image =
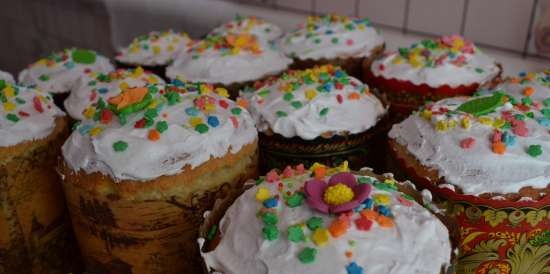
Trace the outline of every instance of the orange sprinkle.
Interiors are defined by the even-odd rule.
[[[392,219],[386,216],[380,215],[379,215],[376,220],[381,227],[390,228],[394,226],[394,223]]]
[[[142,101],[146,94],[147,94],[148,90],[146,87],[142,87],[138,88],[132,88],[124,90],[121,94],[110,98],[108,100],[109,103],[117,106],[117,109],[121,109],[129,105]]]
[[[376,211],[372,210],[367,209],[363,210],[360,213],[363,217],[369,220],[375,220],[378,216],[379,215]]]
[[[152,141],[156,141],[160,139],[160,132],[155,129],[153,129],[149,131],[148,135],[148,139]]]
[[[317,167],[314,171],[314,178],[317,179],[321,180],[322,179],[325,177],[327,170],[327,168],[323,166],[319,166],[321,167]]]
[[[360,98],[360,94],[357,92],[352,92],[352,93],[348,95],[348,99],[351,100],[359,100]]]
[[[520,83],[521,79],[517,77],[510,77],[508,81],[513,84],[517,84]]]
[[[343,219],[335,219],[337,220],[333,221],[329,227],[329,231],[331,235],[335,238],[336,238],[346,233],[348,228],[349,228],[349,224],[347,220]]]
[[[163,113],[162,116],[163,118],[167,118],[168,116],[168,114],[167,113]]]
[[[349,251],[347,251],[346,250],[345,255],[347,258],[351,258],[353,256],[353,252]]]
[[[535,90],[531,87],[527,87],[523,90],[523,94],[526,96],[532,96],[530,95],[534,94]]]
[[[247,108],[249,104],[248,101],[248,100],[242,98],[238,98],[236,102],[238,103],[236,104],[244,108]]]
[[[504,154],[506,150],[506,147],[504,143],[502,142],[496,142],[492,144],[492,151],[497,154]]]

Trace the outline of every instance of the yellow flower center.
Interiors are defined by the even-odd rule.
[[[326,203],[330,205],[340,205],[346,203],[354,199],[354,193],[352,189],[346,185],[342,183],[337,184],[329,187],[325,190],[323,198],[325,202]]]

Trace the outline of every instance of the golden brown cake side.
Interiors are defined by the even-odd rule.
[[[86,174],[81,171],[75,172],[62,163],[62,172],[65,176],[64,186],[77,238],[82,250],[89,273],[116,273],[149,274],[160,273],[164,274],[177,273],[199,273],[201,268],[198,247],[196,240],[204,212],[211,209],[217,199],[233,201],[240,193],[242,184],[246,179],[257,177],[257,142],[245,146],[235,154],[229,153],[220,158],[211,159],[195,168],[185,167],[180,174],[169,176],[162,176],[152,181],[142,182],[126,180],[117,183],[109,177],[98,173]]]
[[[59,177],[55,168],[60,149],[68,133],[66,118],[57,118],[55,127],[51,134],[45,138],[33,141],[27,141],[13,146],[0,148],[0,273],[60,273],[70,271],[78,271],[80,267],[78,251],[68,216]]]

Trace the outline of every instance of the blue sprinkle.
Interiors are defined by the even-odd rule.
[[[333,32],[332,30],[328,30],[324,32],[326,33],[325,34],[329,35],[334,33]]]
[[[381,215],[386,216],[390,216],[391,214],[391,212],[389,208],[385,206],[379,205],[377,208],[378,211]]]
[[[65,63],[64,66],[65,67],[68,69],[70,69],[74,68],[74,63],[70,61],[69,61]]]
[[[217,127],[219,125],[219,121],[217,117],[213,116],[208,116],[207,121],[208,124],[212,127]]]
[[[185,109],[186,114],[190,116],[197,116],[199,114],[199,110],[197,108],[193,107],[189,107]]]
[[[340,70],[337,70],[335,73],[335,77],[338,78],[345,76],[345,75],[344,71]]]
[[[355,263],[356,262],[352,262],[346,266],[346,270],[348,274],[363,274],[363,268]]]
[[[537,121],[539,124],[547,128],[550,127],[550,118],[540,117],[542,118],[538,118]]]
[[[178,79],[173,79],[172,82],[172,84],[176,86],[177,87],[181,87],[185,85],[186,84],[182,81]]]
[[[514,146],[516,142],[516,137],[513,135],[507,132],[504,132],[502,136],[502,142],[504,142],[508,148],[509,147]]]
[[[265,208],[272,208],[277,207],[278,203],[278,199],[274,197],[272,198],[270,198],[264,201],[263,204]]]
[[[372,208],[374,204],[374,200],[370,198],[368,198],[361,204],[364,204],[367,209],[372,209]]]
[[[87,135],[91,128],[91,125],[84,125],[79,128],[78,129],[79,133],[82,135]]]
[[[108,92],[109,90],[106,88],[100,88],[97,90],[100,94],[104,94]]]
[[[519,75],[520,77],[524,77],[528,74],[527,73],[523,71],[524,72],[520,72]]]

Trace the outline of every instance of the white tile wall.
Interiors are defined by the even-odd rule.
[[[523,51],[524,45],[526,40],[533,2],[535,0],[470,0],[466,17],[465,36],[477,42],[483,43],[510,50]]]
[[[464,4],[465,0],[410,0],[410,4],[407,29],[433,34],[438,35],[460,33],[463,14]]]
[[[350,16],[356,16],[356,5],[358,0],[341,0],[337,1],[333,0],[316,0],[315,7],[315,12],[319,14],[324,14],[333,13]]]
[[[312,1],[314,0],[275,0],[275,2],[276,6],[286,8],[288,9],[301,11],[306,12],[311,12],[312,10]]]
[[[380,24],[401,28],[404,22],[404,17],[406,5],[406,0],[360,0],[359,7],[358,15],[361,17],[368,17],[374,22]]]

